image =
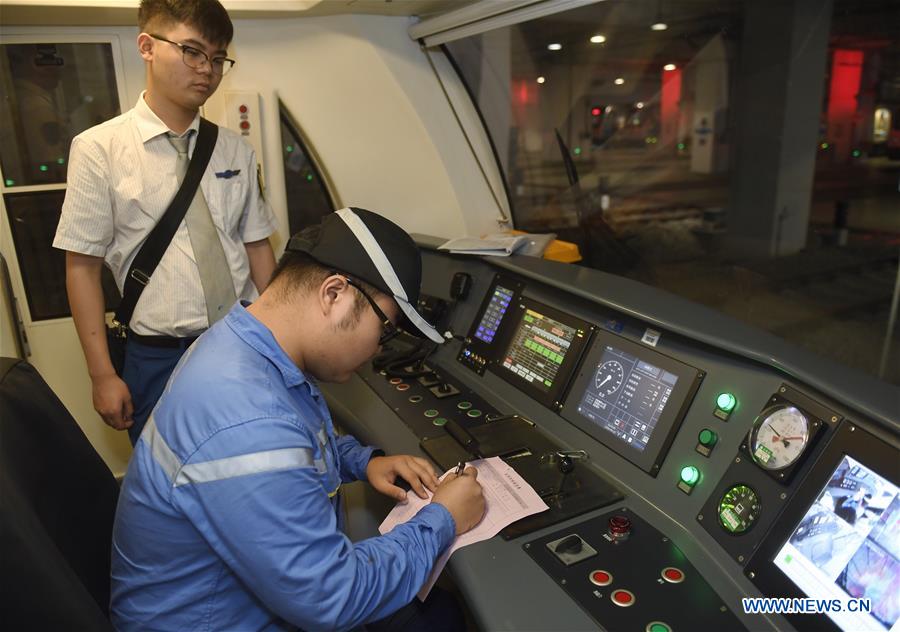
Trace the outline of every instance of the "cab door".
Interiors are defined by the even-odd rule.
[[[115,475],[123,474],[131,451],[126,434],[109,429],[92,407],[91,384],[68,304],[65,286],[65,253],[51,248],[66,190],[66,175],[71,139],[80,132],[127,110],[137,95],[127,95],[121,43],[126,35],[104,30],[79,34],[57,29],[47,34],[20,31],[0,33],[0,83],[5,98],[0,101],[0,187],[2,214],[0,225],[0,252],[8,269],[9,289],[2,295],[4,319],[20,320],[12,324],[21,344],[10,345],[9,336],[3,336],[0,355],[21,356],[35,366],[64,404]],[[115,308],[120,298],[110,273],[104,268],[103,284],[109,312]],[[143,66],[131,61],[131,85],[142,84]]]

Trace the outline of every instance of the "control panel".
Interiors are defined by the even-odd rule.
[[[371,364],[360,370],[357,385],[325,392],[346,411],[353,400],[374,411],[373,397],[391,413],[364,427],[388,451],[393,440],[408,446],[409,437],[441,471],[477,457],[500,456],[534,487],[552,509],[510,526],[499,538],[457,551],[449,563],[476,618],[484,628],[652,630],[717,629],[889,629],[900,624],[900,518],[897,409],[900,389],[824,366],[818,358],[724,316],[637,283],[595,271],[523,257],[483,260],[437,252],[423,239],[423,303],[450,342],[440,346],[406,336],[393,340]],[[789,616],[744,612],[744,596],[868,601],[872,612]],[[458,290],[460,278],[467,278],[465,297]],[[352,432],[354,419],[338,420]]]

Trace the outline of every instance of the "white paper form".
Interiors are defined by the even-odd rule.
[[[491,538],[508,525],[520,519],[549,509],[534,490],[517,472],[498,457],[471,461],[467,465],[478,469],[478,481],[482,486],[486,503],[486,510],[482,519],[476,527],[455,539],[442,556],[436,560],[432,573],[418,594],[419,600],[424,600],[453,552],[461,547]],[[429,498],[421,499],[412,491],[407,492],[407,502],[396,505],[379,527],[380,533],[385,534],[392,530],[396,525],[404,523],[413,517],[423,507],[430,503],[432,494],[426,490]],[[449,471],[440,477],[442,481],[450,472]]]

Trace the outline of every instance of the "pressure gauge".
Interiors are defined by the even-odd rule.
[[[624,377],[624,370],[622,364],[615,360],[610,360],[603,363],[598,369],[594,379],[595,386],[599,394],[604,397],[610,395],[621,387]]]
[[[764,411],[757,419],[751,431],[749,444],[750,452],[754,460],[760,467],[771,471],[784,469],[795,463],[807,447],[810,437],[810,423],[805,414],[793,406],[781,404]]]

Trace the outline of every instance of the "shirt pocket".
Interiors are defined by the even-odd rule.
[[[234,237],[238,235],[245,202],[247,186],[245,178],[241,174],[227,178],[214,176],[209,184],[206,193],[207,202],[213,221],[218,228],[228,235]]]

